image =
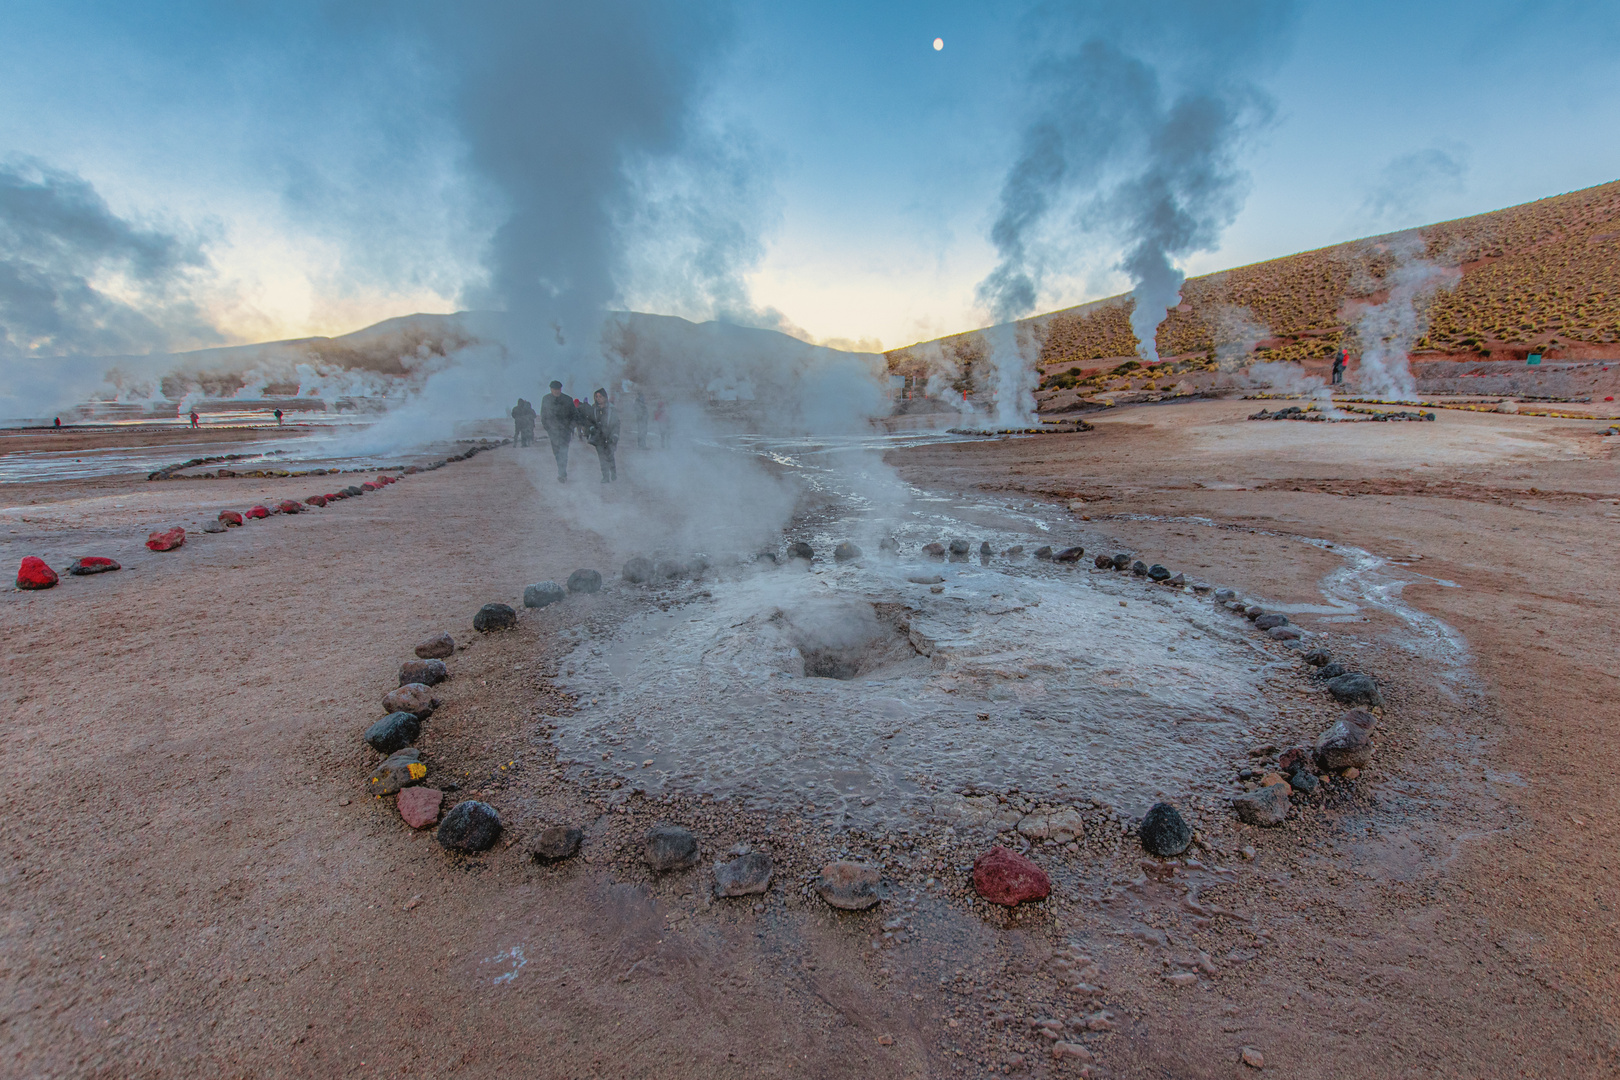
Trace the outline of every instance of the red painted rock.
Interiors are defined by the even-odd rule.
[[[423,787],[406,787],[399,792],[396,805],[402,819],[414,829],[421,829],[437,822],[444,794],[438,789]]]
[[[17,588],[34,590],[50,588],[58,583],[58,575],[41,559],[35,556],[29,556],[22,559],[16,579]]]
[[[987,901],[1006,906],[1014,906],[1025,901],[1041,899],[1049,895],[1051,887],[1048,875],[1030,860],[998,844],[975,860],[973,872],[973,883],[977,892]]]
[[[385,475],[380,475],[376,478],[376,482],[382,485],[389,485],[396,482],[398,478]]]
[[[186,535],[183,527],[176,526],[168,530],[150,533],[146,546],[152,551],[166,551],[176,549],[184,544]]]
[[[111,558],[90,556],[79,559],[68,569],[71,574],[79,576],[97,574],[121,569],[120,564]]]
[[[245,517],[249,518],[258,519],[267,518],[270,514],[270,510],[266,507],[262,505],[255,505],[245,512]]]
[[[335,493],[330,493],[323,497],[329,502],[348,498],[348,494],[341,492],[337,492]]]
[[[245,522],[242,514],[234,511],[226,510],[219,513],[218,520],[227,526],[240,526]]]
[[[382,485],[371,482],[363,482],[360,486],[361,489],[365,491],[376,491],[380,489]]]
[[[277,504],[277,509],[281,512],[287,514],[296,514],[303,511],[303,505],[295,500],[288,499],[282,500]]]
[[[318,507],[324,507],[328,501],[326,496],[322,495],[313,495],[304,500],[306,504]]]

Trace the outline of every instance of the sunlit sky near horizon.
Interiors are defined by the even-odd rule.
[[[399,39],[377,34],[345,4],[5,3],[0,8],[0,161],[24,161],[83,177],[121,218],[203,241],[211,265],[196,294],[214,325],[236,341],[344,333],[393,315],[466,307],[484,279],[483,250],[504,208],[469,169],[443,85]],[[1065,4],[875,3],[782,4],[745,1],[733,8],[726,42],[702,72],[702,115],[749,145],[758,177],[757,252],[738,268],[756,306],[775,309],[814,339],[892,347],[988,323],[974,289],[998,260],[989,232],[1025,115],[1029,58],[1045,21],[1065,18]],[[1619,5],[1612,3],[1303,3],[1268,54],[1244,74],[1272,96],[1275,113],[1237,152],[1248,183],[1241,210],[1213,247],[1180,260],[1193,275],[1363,236],[1473,214],[1620,178]],[[1127,291],[1116,242],[1076,237],[1072,264],[1043,283],[1040,311]],[[619,303],[702,318],[629,273]]]

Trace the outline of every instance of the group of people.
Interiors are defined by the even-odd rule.
[[[533,446],[535,422],[537,418],[549,441],[557,466],[559,483],[566,483],[570,443],[577,432],[596,449],[603,484],[617,480],[615,450],[619,440],[621,427],[618,407],[610,400],[605,388],[597,388],[590,402],[582,402],[563,395],[561,382],[553,379],[537,413],[532,404],[521,398],[512,411],[515,427],[515,440],[522,446]]]

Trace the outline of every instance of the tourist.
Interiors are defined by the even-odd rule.
[[[559,483],[566,483],[569,445],[575,425],[579,417],[575,401],[562,394],[562,383],[554,379],[550,384],[550,392],[543,398],[540,413],[540,422],[548,437],[557,467]]]
[[[615,449],[620,433],[620,420],[617,407],[610,402],[605,388],[598,388],[593,395],[593,405],[587,408],[586,438],[596,449],[601,469],[602,483],[616,481]]]

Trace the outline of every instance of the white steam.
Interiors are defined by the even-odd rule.
[[[1384,283],[1389,295],[1383,303],[1362,310],[1353,324],[1362,349],[1356,379],[1358,391],[1367,396],[1391,401],[1409,401],[1417,399],[1416,383],[1410,369],[1410,351],[1414,343],[1428,331],[1428,303],[1437,289],[1452,287],[1462,276],[1457,268],[1438,265],[1421,257],[1425,246],[1420,234],[1411,231],[1382,245],[1396,257],[1396,267],[1385,276]]]

